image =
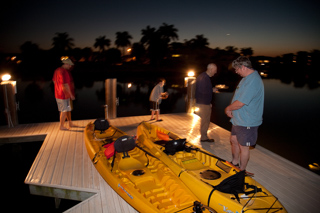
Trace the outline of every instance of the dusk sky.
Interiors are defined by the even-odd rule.
[[[104,36],[111,40],[113,48],[117,32],[127,31],[133,38],[130,43],[139,42],[142,36],[140,31],[148,26],[158,28],[164,23],[171,25],[178,29],[179,42],[192,39],[197,35],[202,35],[207,38],[211,48],[219,47],[223,49],[227,46],[234,46],[239,49],[251,47],[255,55],[280,56],[286,53],[295,53],[299,51],[311,51],[315,49],[320,50],[320,5],[318,0],[271,0],[267,1],[257,0],[248,1],[244,0],[227,0],[223,1],[205,0],[192,1],[188,0],[154,1],[137,0],[133,1],[89,0],[68,1],[54,0],[7,0],[6,4],[1,2],[0,13],[0,52],[9,53],[16,53],[21,52],[19,48],[24,42],[29,41],[35,43],[42,49],[47,50],[52,47],[52,39],[58,31],[60,33],[67,32],[74,41],[75,47],[90,47],[96,51],[93,45],[99,36]]]

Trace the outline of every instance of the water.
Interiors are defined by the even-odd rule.
[[[317,147],[318,138],[316,136],[317,132],[320,128],[319,122],[320,114],[320,87],[311,90],[307,85],[296,87],[291,83],[283,83],[277,79],[263,79],[265,87],[265,99],[264,120],[262,125],[259,129],[259,133],[258,144],[306,168],[311,163],[320,162],[319,150]],[[25,81],[17,80],[17,87],[18,91],[17,98],[20,104],[19,119],[19,123],[28,123],[54,121],[59,121],[59,115],[54,97],[53,86],[51,81]],[[119,105],[117,108],[117,117],[144,115],[150,114],[149,107],[149,95],[154,85],[150,82],[138,80],[128,89],[129,81],[123,82],[119,78],[117,88],[117,95],[119,98]],[[74,120],[85,119],[92,119],[104,116],[105,93],[104,92],[104,80],[99,81],[91,81],[83,85],[76,85],[76,99],[74,103],[74,110],[71,115]],[[168,78],[165,88],[170,94],[169,98],[161,103],[161,113],[176,113],[185,112],[185,100],[186,88],[183,87],[183,79]],[[230,102],[232,98],[233,92],[222,92],[214,95],[212,116],[211,121],[230,131],[231,125],[228,118],[224,113],[224,109]],[[5,118],[1,121],[5,126]]]
[[[29,143],[7,144],[0,146],[0,163],[1,173],[0,180],[2,184],[1,201],[1,207],[2,211],[13,212],[23,212],[44,213],[42,212],[51,213],[59,213],[67,210],[79,202],[80,201],[62,200],[59,209],[55,209],[55,202],[53,198],[33,195],[29,194],[29,186],[23,183],[33,162],[43,142],[27,142]]]
[[[306,168],[311,163],[320,162],[319,156],[319,151],[316,146],[319,141],[316,134],[320,126],[318,121],[320,117],[320,87],[311,89],[307,86],[295,87],[293,83],[289,84],[283,83],[277,79],[263,79],[265,87],[265,106],[262,126],[259,129],[259,133],[258,144]],[[19,101],[20,109],[18,113],[19,123],[29,123],[53,121],[59,121],[59,115],[54,97],[53,86],[51,81],[25,81],[17,80],[17,87],[18,90],[17,99]],[[149,95],[153,87],[153,83],[148,83],[141,81],[136,81],[139,83],[133,83],[131,88],[128,88],[128,82],[121,82],[119,79],[117,87],[117,95],[119,98],[119,105],[117,108],[117,117],[144,115],[150,114],[149,107]],[[77,87],[72,116],[73,120],[86,119],[92,119],[104,116],[105,93],[104,92],[104,80],[100,81],[94,81]],[[185,112],[185,100],[186,88],[183,87],[183,79],[168,79],[165,88],[170,94],[169,98],[161,103],[161,113],[176,113]],[[222,92],[214,95],[212,116],[211,121],[230,131],[231,125],[228,118],[224,113],[224,109],[230,102],[232,98],[233,92]],[[6,119],[1,119],[2,125],[6,125]]]

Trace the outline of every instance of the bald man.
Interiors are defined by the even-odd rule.
[[[217,72],[217,67],[214,63],[210,63],[207,67],[207,70],[199,75],[196,80],[196,90],[195,92],[196,104],[199,109],[198,113],[196,113],[200,116],[201,120],[200,129],[201,136],[200,141],[203,142],[214,142],[214,139],[210,139],[207,134],[210,122],[212,107],[211,100],[212,102],[212,97],[213,93],[217,91],[217,89],[212,87],[211,79],[210,78],[214,76]]]

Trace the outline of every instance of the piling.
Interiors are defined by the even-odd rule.
[[[117,104],[116,90],[117,88],[117,79],[113,78],[115,79],[106,79],[105,82],[105,98],[106,102],[105,109],[105,117],[108,119],[113,119],[117,117],[117,108],[116,110]]]
[[[3,92],[4,100],[5,112],[7,120],[8,126],[9,128],[18,125],[18,118],[17,109],[18,107],[16,101],[16,81],[4,81],[2,82],[1,83],[1,87]]]

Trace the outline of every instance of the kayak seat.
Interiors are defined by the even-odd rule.
[[[115,141],[114,146],[114,148],[117,153],[123,153],[123,158],[125,158],[129,157],[128,152],[136,147],[135,139],[133,137],[126,135],[120,137]]]
[[[165,148],[164,152],[169,155],[173,155],[177,152],[180,151],[184,151],[185,149],[186,139],[178,139],[169,141],[165,144]]]

